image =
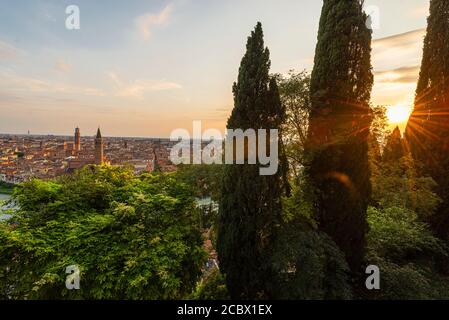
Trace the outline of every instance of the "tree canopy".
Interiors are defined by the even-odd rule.
[[[124,168],[91,166],[85,168],[74,175],[51,181],[33,180],[16,189],[13,196],[19,208],[8,222],[0,224],[0,239],[2,243],[0,250],[0,291],[3,298],[24,299],[173,299],[186,297],[195,286],[205,260],[202,235],[199,229],[192,192],[184,185],[177,182],[172,175],[150,175],[134,176],[132,170]],[[66,276],[65,269],[71,265],[79,266],[81,290],[67,290],[65,284]]]

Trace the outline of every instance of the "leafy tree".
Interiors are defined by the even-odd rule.
[[[230,165],[225,166],[221,194],[217,248],[220,264],[220,268],[225,275],[230,297],[236,299],[252,299],[269,297],[270,293],[266,286],[266,280],[272,278],[272,269],[269,262],[272,250],[272,245],[276,227],[279,223],[281,212],[281,198],[284,188],[282,181],[285,176],[284,166],[282,162],[276,174],[269,176],[260,175],[260,161],[258,164]],[[280,101],[278,89],[275,79],[270,79],[269,72],[270,65],[269,50],[264,46],[262,26],[259,22],[247,41],[247,50],[242,60],[239,71],[238,80],[233,86],[234,100],[234,108],[227,124],[228,129],[279,129],[284,117],[284,110]]]
[[[325,0],[322,9],[314,67],[311,78],[311,108],[306,153],[307,159],[306,172],[309,182],[310,194],[320,229],[329,235],[343,251],[352,270],[358,272],[364,255],[365,237],[367,230],[366,213],[371,191],[368,155],[368,138],[372,116],[369,104],[373,80],[370,58],[371,50],[371,32],[366,26],[367,17],[362,8],[362,0]]]
[[[195,196],[199,198],[203,198],[210,197],[213,201],[218,201],[220,197],[220,190],[223,171],[223,165],[214,164],[210,165],[200,164],[202,165],[179,165],[176,174],[177,180],[178,180],[190,186],[195,193]]]
[[[286,112],[285,120],[282,129],[282,137],[285,148],[286,155],[292,172],[295,178],[298,178],[301,173],[301,169],[304,163],[304,147],[307,139],[308,121],[311,106],[310,97],[310,74],[305,71],[297,72],[291,70],[287,76],[280,74],[276,74],[275,76],[279,85],[279,89],[281,100]]]
[[[167,174],[134,176],[132,170],[125,168],[91,166],[83,169],[72,176],[63,177],[54,181],[33,180],[16,189],[13,196],[19,207],[7,223],[0,223],[0,279],[0,292],[4,299],[179,299],[187,296],[195,286],[206,257],[203,247],[203,240],[196,218],[194,197],[189,189],[175,180],[173,175]],[[66,268],[71,265],[77,265],[81,273],[80,290],[68,291],[65,286]]]
[[[434,232],[442,238],[448,239],[449,235],[449,133],[449,29],[449,2],[444,0],[430,0],[430,15],[428,19],[427,33],[424,42],[423,58],[416,92],[415,107],[407,126],[405,137],[414,159],[424,164],[423,169],[423,174],[430,174],[438,184],[438,194],[443,200],[431,222]]]

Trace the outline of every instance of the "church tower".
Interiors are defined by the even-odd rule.
[[[95,164],[98,165],[102,165],[104,162],[104,144],[100,129],[99,127],[97,133],[95,140]]]
[[[81,149],[80,132],[80,131],[79,127],[76,127],[75,132],[74,150],[77,154]]]

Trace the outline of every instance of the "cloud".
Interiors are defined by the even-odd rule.
[[[416,30],[391,36],[384,38],[373,40],[372,45],[372,59],[375,70],[390,70],[406,66],[414,66],[420,64],[422,55],[423,42],[425,34],[425,29]]]
[[[423,42],[426,31],[425,29],[417,29],[409,32],[398,34],[383,38],[373,40],[372,45],[372,54],[373,66],[379,75],[385,76],[387,71],[396,73],[415,72],[417,67],[421,63]]]
[[[131,83],[126,83],[120,79],[120,77],[114,72],[112,71],[107,73],[108,77],[112,80],[115,85],[115,96],[121,97],[142,99],[145,94],[149,92],[164,91],[169,90],[180,89],[183,87],[177,83],[164,80],[152,80],[138,79]]]
[[[0,62],[4,61],[8,61],[17,60],[23,53],[23,51],[17,48],[12,45],[7,43],[0,40]]]
[[[124,86],[118,90],[116,95],[120,97],[143,98],[144,94],[148,92],[161,91],[177,89],[181,89],[183,87],[177,83],[164,81],[142,80],[137,80],[132,84]]]
[[[405,66],[391,70],[379,71],[374,73],[375,79],[375,83],[373,89],[373,100],[375,104],[390,105],[395,105],[399,104],[408,105],[412,105],[417,82],[419,76],[420,66]]]
[[[398,34],[383,38],[373,40],[372,46],[373,50],[379,50],[389,48],[400,48],[404,49],[409,48],[413,48],[416,46],[416,42],[421,40],[421,45],[426,31],[423,27],[423,29],[419,29],[411,31],[404,33]]]
[[[31,77],[23,76],[8,72],[0,72],[0,88],[13,94],[17,93],[24,94],[69,94],[78,96],[101,97],[120,97],[142,99],[146,93],[151,92],[179,89],[183,87],[179,84],[172,82],[163,80],[159,81],[155,80],[146,80],[138,79],[131,83],[124,83],[115,72],[108,72],[107,74],[114,83],[114,89],[105,91],[94,87],[74,85],[66,83],[52,81]]]
[[[152,13],[148,13],[140,16],[136,19],[135,23],[139,33],[145,41],[151,37],[153,28],[155,26],[162,26],[167,24],[170,18],[171,14],[173,10],[173,5],[169,3],[163,10],[156,14]]]
[[[64,73],[68,73],[71,72],[72,68],[72,65],[63,61],[64,60],[59,60],[55,65],[54,69],[57,71]]]
[[[200,115],[197,116],[197,119],[200,119],[204,121],[212,121],[216,122],[225,121],[227,120],[232,112],[233,107],[231,106],[222,106],[216,108],[209,111],[207,117],[204,117],[204,113]]]
[[[123,84],[121,80],[120,80],[118,75],[115,72],[111,71],[106,73],[109,77],[114,83],[117,86],[123,86]]]
[[[397,68],[392,70],[380,71],[375,72],[374,75],[376,79],[376,82],[381,83],[416,83],[418,79],[420,68],[419,64],[415,66],[408,66]]]
[[[373,52],[372,57],[375,79],[375,83],[373,89],[373,104],[393,105],[400,103],[413,103],[413,99],[420,68],[422,53],[423,41],[425,34],[425,29],[419,29],[408,32],[394,35],[379,39],[373,40],[372,46]]]
[[[38,93],[57,93],[92,96],[105,96],[105,94],[102,90],[92,87],[78,86],[67,84],[57,83],[35,78],[21,76],[4,72],[0,74],[0,85],[3,89],[7,89],[13,92]]]

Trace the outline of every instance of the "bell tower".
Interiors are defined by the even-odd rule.
[[[74,150],[75,152],[79,152],[81,149],[80,132],[80,131],[79,127],[76,127],[75,131],[74,146]]]
[[[98,165],[102,165],[104,162],[104,142],[101,133],[100,128],[98,128],[97,133],[95,140],[95,164]]]

